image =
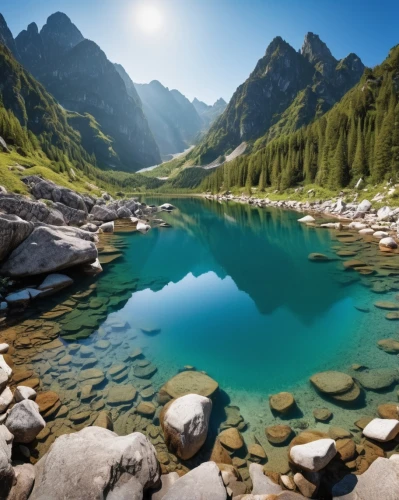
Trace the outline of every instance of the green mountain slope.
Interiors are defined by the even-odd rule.
[[[233,186],[250,188],[257,187],[261,190],[269,186],[282,190],[300,184],[316,184],[333,189],[352,186],[361,178],[377,183],[391,179],[396,182],[399,175],[399,45],[391,50],[386,60],[372,70],[366,70],[360,82],[353,88],[329,111],[317,120],[293,133],[280,136],[268,142],[265,136],[255,143],[253,152],[220,167],[205,179],[202,188],[216,191],[221,188],[228,189]]]
[[[361,77],[364,67],[359,58],[352,54],[339,62],[334,58],[325,44],[315,34],[307,33],[301,52],[298,52],[280,37],[276,37],[268,47],[264,57],[259,60],[254,70],[246,81],[236,91],[223,114],[215,121],[209,132],[194,151],[191,156],[197,164],[205,165],[235,148],[244,141],[252,141],[264,135],[270,130],[270,134],[264,138],[267,142],[281,132],[286,133],[296,129],[305,123],[309,122],[328,109],[344,95]]]

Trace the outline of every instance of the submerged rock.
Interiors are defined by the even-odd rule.
[[[271,409],[277,412],[282,413],[287,413],[296,405],[294,397],[291,393],[287,392],[282,392],[269,397],[269,402]]]
[[[208,431],[209,420],[212,408],[212,403],[210,399],[196,394],[188,394],[168,403],[161,413],[160,419],[165,438],[165,442],[170,450],[184,460],[187,460],[196,454],[205,442]]]
[[[275,444],[283,444],[292,436],[293,432],[290,426],[281,424],[279,425],[275,425],[266,427],[265,432],[266,436],[270,443]]]
[[[341,372],[335,371],[327,371],[325,372],[321,372],[314,375],[310,378],[311,383],[321,392],[331,395],[331,394],[336,395],[334,394],[344,393],[350,390],[354,386],[354,381],[351,376]]]
[[[224,430],[219,435],[219,439],[222,445],[231,450],[239,450],[244,446],[244,442],[241,434],[236,428],[232,427]]]
[[[190,393],[197,394],[206,397],[212,397],[217,391],[219,387],[217,382],[207,375],[196,371],[183,371],[175,376],[166,383],[161,390],[167,393],[170,397],[175,399]]]

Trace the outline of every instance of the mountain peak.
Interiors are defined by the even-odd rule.
[[[288,43],[280,36],[276,36],[270,43],[267,48],[266,51],[265,56],[269,55],[270,56],[275,52],[277,48],[289,46],[290,47]]]
[[[0,12],[0,44],[1,44],[5,45],[15,56],[17,53],[17,51],[13,36],[2,14]]]
[[[213,106],[227,106],[227,105],[226,101],[222,98],[218,98],[220,99],[217,99],[217,102],[216,100]]]
[[[39,33],[38,27],[36,23],[34,22],[33,22],[29,24],[27,28],[27,32],[30,34],[35,34],[35,35]]]
[[[40,34],[47,49],[49,60],[54,61],[55,60],[66,51],[71,49],[85,39],[79,29],[75,26],[67,15],[61,12],[56,12],[48,17],[47,22],[41,30]]]
[[[335,61],[335,60],[326,44],[320,39],[319,35],[313,33],[309,31],[305,36],[301,51],[301,53],[309,62],[313,64],[319,62],[326,62]]]

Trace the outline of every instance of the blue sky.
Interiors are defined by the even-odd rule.
[[[176,88],[191,99],[195,97],[211,103],[221,96],[228,100],[236,89],[248,76],[272,39],[279,34],[296,49],[300,48],[306,32],[311,31],[318,34],[325,41],[336,58],[341,58],[351,52],[358,54],[366,65],[373,66],[383,61],[391,47],[399,43],[399,0],[168,0],[0,0],[0,10],[15,36],[31,22],[35,21],[40,29],[50,14],[58,10],[66,13],[86,37],[97,42],[111,60],[122,64],[135,82],[147,82],[157,79],[170,88]],[[138,22],[138,10],[144,5],[154,5],[163,20],[160,29],[148,34]]]

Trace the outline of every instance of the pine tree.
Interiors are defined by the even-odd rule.
[[[361,126],[361,121],[359,118],[357,126],[357,134],[356,149],[352,167],[352,178],[356,183],[359,178],[363,178],[366,174],[367,169],[366,164],[366,158],[364,142],[364,135]]]

